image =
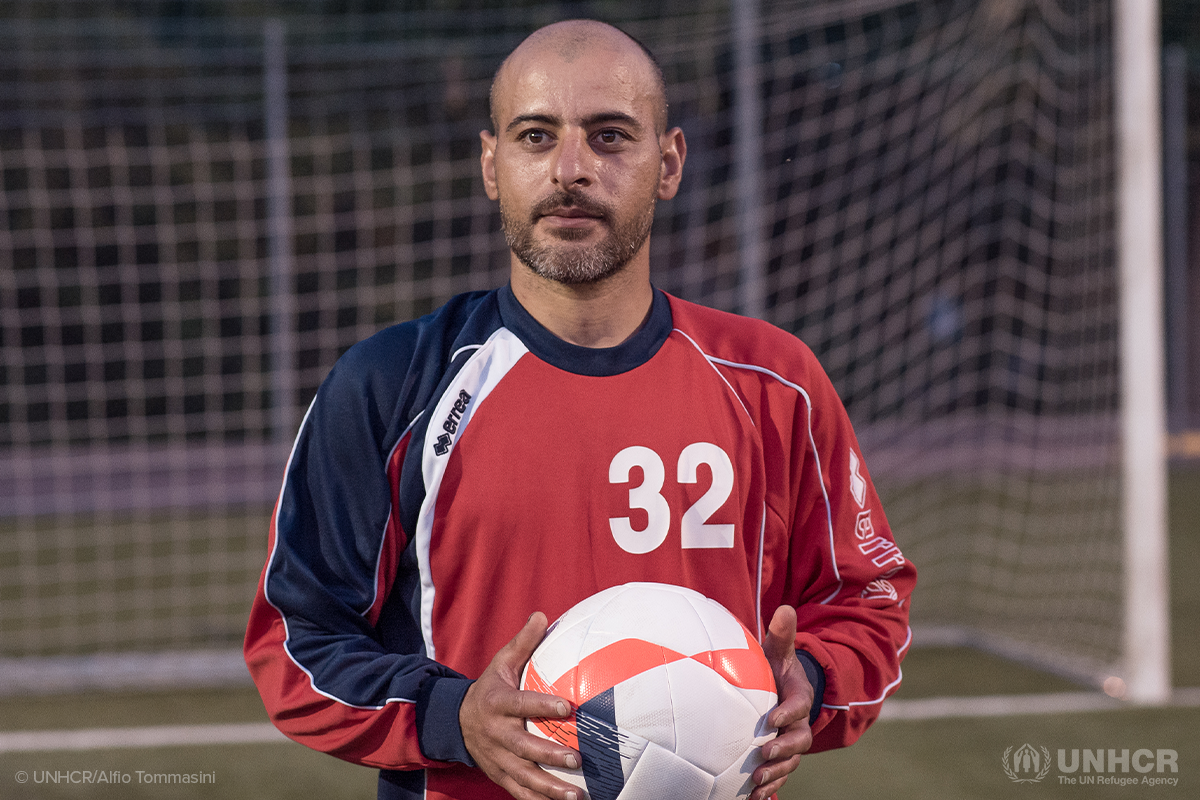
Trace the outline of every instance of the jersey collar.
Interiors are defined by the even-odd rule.
[[[638,367],[656,354],[672,330],[672,320],[669,301],[663,292],[654,289],[651,310],[644,324],[623,343],[610,348],[589,348],[567,342],[557,337],[532,317],[516,298],[508,284],[497,290],[500,315],[504,326],[515,333],[535,356],[559,369],[576,374],[597,377],[617,375]]]

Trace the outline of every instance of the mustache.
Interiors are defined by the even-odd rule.
[[[535,220],[561,209],[576,209],[586,214],[608,220],[611,216],[611,210],[608,205],[600,201],[591,199],[583,195],[562,191],[556,191],[555,193],[538,202],[531,211],[531,218]]]

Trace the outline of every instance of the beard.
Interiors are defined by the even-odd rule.
[[[614,211],[609,205],[578,194],[558,191],[535,205],[527,218],[523,219],[500,202],[502,229],[507,244],[518,259],[537,275],[562,284],[575,285],[595,283],[621,271],[641,248],[649,236],[656,206],[656,193],[650,197],[645,209],[626,221],[614,223]],[[573,242],[587,236],[587,232],[568,229],[555,232],[552,236],[561,242],[535,242],[534,228],[539,218],[555,210],[564,208],[574,208],[599,218],[610,230],[602,240],[591,246],[572,246]]]

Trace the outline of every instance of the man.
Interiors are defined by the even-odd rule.
[[[553,617],[602,588],[639,579],[686,585],[720,601],[763,639],[781,700],[768,721],[780,729],[751,778],[756,800],[777,792],[807,750],[849,745],[877,715],[880,702],[899,684],[899,662],[908,644],[907,602],[916,574],[895,546],[843,408],[816,360],[795,338],[767,324],[701,308],[666,296],[651,285],[648,238],[656,201],[675,196],[687,153],[684,134],[668,126],[662,74],[645,49],[619,30],[593,21],[570,21],[541,28],[521,44],[497,71],[492,94],[493,132],[483,131],[481,164],[486,194],[499,203],[512,262],[508,287],[457,297],[429,317],[387,329],[350,350],[328,376],[302,425],[275,512],[268,560],[245,638],[247,660],[274,723],[296,740],[351,761],[381,768],[379,797],[575,799],[579,791],[537,765],[578,767],[580,753],[525,732],[525,718],[569,716],[564,699],[516,689],[520,672]]]

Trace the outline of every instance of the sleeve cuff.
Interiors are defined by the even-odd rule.
[[[814,692],[814,698],[809,717],[809,724],[813,725],[823,706],[823,698],[826,680],[824,670],[813,655],[803,650],[796,650],[797,657],[803,667]]]
[[[459,710],[466,692],[473,683],[470,679],[435,675],[427,677],[421,684],[416,699],[416,726],[418,741],[421,752],[426,758],[437,761],[462,763],[471,766],[476,766],[465,745],[459,720]]]

